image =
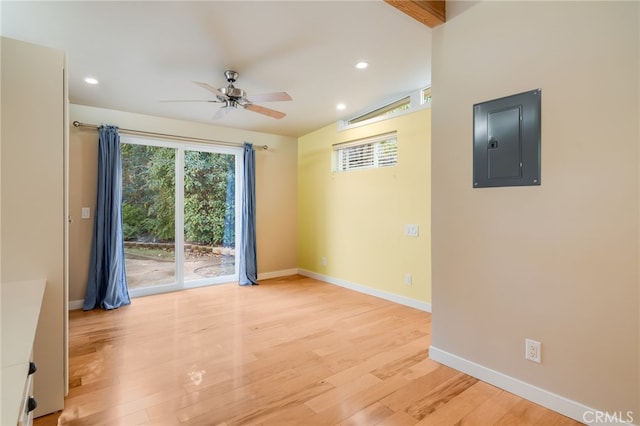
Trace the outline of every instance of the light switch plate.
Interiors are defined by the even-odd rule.
[[[89,219],[90,217],[90,208],[88,207],[84,207],[82,208],[81,217],[83,219]]]
[[[417,224],[406,224],[405,227],[405,234],[406,236],[417,237],[419,234],[419,228]]]

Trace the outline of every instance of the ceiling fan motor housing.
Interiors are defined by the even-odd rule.
[[[219,91],[229,98],[235,99],[244,98],[246,95],[245,91],[239,88],[234,87],[233,85],[229,85],[228,87],[224,87],[219,89]]]

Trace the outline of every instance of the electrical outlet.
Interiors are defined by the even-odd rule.
[[[525,339],[525,359],[532,361],[532,362],[541,363],[541,343],[537,341],[530,339]]]
[[[321,260],[321,262],[322,266],[326,266],[327,264],[327,259],[326,257],[322,257]]]
[[[405,275],[405,285],[410,286],[412,285],[412,275],[408,273],[406,274]]]

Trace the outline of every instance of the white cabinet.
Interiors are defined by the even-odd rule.
[[[38,373],[33,377],[34,395],[39,403],[35,415],[42,415],[63,409],[66,391],[67,321],[66,244],[66,166],[67,148],[65,61],[65,52],[2,37],[1,42],[1,75],[0,210],[0,273],[0,283],[46,279],[46,287],[33,347],[33,358],[38,366]]]
[[[4,283],[0,284],[1,312],[1,358],[2,362],[1,377],[2,386],[1,415],[1,425],[31,425],[33,418],[33,381],[34,365],[31,361],[32,350],[45,287],[45,280],[36,280],[32,281]]]

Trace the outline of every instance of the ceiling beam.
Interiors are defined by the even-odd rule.
[[[443,23],[446,21],[446,6],[444,0],[435,0],[431,1],[427,0],[384,0],[385,2],[401,11],[427,26],[434,27]]]

